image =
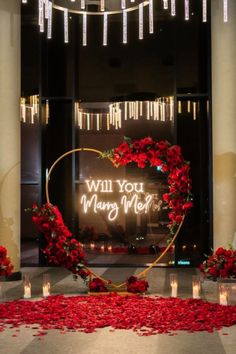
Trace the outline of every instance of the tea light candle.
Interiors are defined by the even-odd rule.
[[[112,252],[112,246],[110,246],[112,245],[108,246],[108,251],[111,252]]]
[[[31,284],[30,283],[26,285],[24,285],[24,298],[27,299],[31,298]]]
[[[95,243],[91,242],[93,243],[90,243],[90,249],[93,250],[95,249]]]
[[[200,297],[200,286],[197,284],[193,284],[193,290],[192,288],[193,294],[193,298],[195,299],[199,299]]]
[[[49,284],[44,284],[43,287],[43,297],[46,297],[50,295],[50,284],[48,283]]]
[[[105,246],[103,244],[100,249],[101,249],[102,252],[106,251],[105,250]]]
[[[220,299],[220,305],[228,305],[228,294],[225,290],[225,292],[220,293],[219,297]]]

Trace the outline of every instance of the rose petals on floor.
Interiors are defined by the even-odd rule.
[[[206,331],[211,332],[221,329],[223,326],[228,327],[236,324],[236,306],[222,306],[216,303],[212,303],[201,300],[188,299],[139,296],[120,296],[115,293],[111,294],[96,296],[74,296],[66,297],[62,295],[55,296],[51,296],[45,299],[34,301],[17,300],[0,304],[0,333],[10,326],[17,329],[18,327],[23,326],[38,329],[37,336],[42,336],[46,335],[48,330],[53,329],[57,329],[62,333],[70,331],[75,331],[87,333],[91,333],[100,328],[111,327],[111,332],[116,329],[121,329],[132,330],[143,336],[165,333],[172,335],[177,331],[186,331],[191,332]]]

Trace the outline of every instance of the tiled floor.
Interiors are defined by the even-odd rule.
[[[236,350],[236,325],[211,334],[205,332],[192,334],[185,332],[181,332],[176,336],[170,336],[162,334],[149,337],[141,337],[131,331],[123,330],[117,330],[111,333],[108,328],[102,329],[95,333],[88,334],[73,332],[62,335],[59,331],[52,330],[41,340],[32,336],[36,330],[30,329],[22,328],[17,337],[12,337],[13,332],[10,329],[4,332],[0,333],[0,354],[34,354],[38,353],[49,354],[116,354],[120,353],[135,354],[168,354],[172,353],[179,354],[235,354]],[[81,280],[74,281],[70,273],[63,269],[59,268],[23,268],[22,273],[30,273],[32,281],[32,293],[35,298],[41,297],[41,289],[42,275],[45,273],[50,273],[52,284],[52,290],[53,294],[71,294],[86,293],[87,289]],[[149,272],[148,280],[150,285],[150,293],[160,294],[165,296],[169,296],[169,275],[174,269],[157,268]],[[124,280],[130,275],[141,270],[132,268],[97,268],[93,269],[107,278],[118,282]],[[184,297],[191,297],[191,276],[198,272],[194,269],[177,269],[179,280],[179,296]],[[4,294],[5,300],[22,298],[22,282],[15,282],[13,283],[4,283]],[[212,301],[217,301],[217,297],[216,284],[211,282],[203,282],[203,288],[202,297]]]

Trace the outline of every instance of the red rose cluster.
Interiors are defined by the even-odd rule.
[[[200,265],[200,269],[203,274],[208,278],[214,280],[218,278],[231,278],[236,279],[236,250],[230,249],[225,249],[222,247],[220,247]]]
[[[13,266],[11,263],[10,259],[11,258],[7,257],[7,249],[5,247],[1,246],[0,247],[0,276],[10,276],[12,274]]]
[[[145,293],[149,286],[147,281],[143,279],[138,279],[137,277],[133,276],[132,276],[128,278],[126,282],[127,290],[128,292],[135,293]]]
[[[126,166],[128,163],[135,162],[139,168],[152,167],[158,167],[162,172],[167,174],[167,179],[169,186],[169,192],[163,195],[163,200],[170,211],[169,216],[170,223],[169,224],[170,231],[172,235],[175,233],[185,214],[193,205],[191,198],[191,192],[192,184],[189,176],[190,170],[189,162],[184,160],[181,149],[178,145],[172,145],[167,141],[162,141],[156,142],[151,137],[147,137],[140,140],[131,140],[130,138],[126,138],[118,147],[110,151],[104,153],[104,157],[109,157],[117,168],[119,165]]]
[[[89,290],[92,292],[106,292],[108,291],[106,287],[104,282],[101,279],[97,278],[93,278],[89,283]]]
[[[37,226],[40,232],[42,232],[47,242],[47,245],[43,251],[49,262],[66,268],[72,272],[76,276],[81,276],[85,281],[90,273],[85,266],[85,256],[81,244],[77,241],[64,223],[62,216],[57,207],[48,203],[39,208],[36,204],[33,205],[31,210],[33,214],[32,219]]]

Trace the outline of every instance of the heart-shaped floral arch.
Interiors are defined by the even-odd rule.
[[[108,284],[112,287],[119,288],[126,284],[124,283],[118,285],[101,277],[88,268],[82,246],[79,242],[72,234],[64,222],[61,214],[57,207],[50,203],[48,187],[51,172],[59,161],[70,154],[83,151],[88,151],[97,153],[100,157],[107,158],[113,163],[115,167],[124,166],[130,163],[136,163],[139,168],[152,167],[156,167],[167,176],[169,191],[162,196],[165,205],[169,210],[169,218],[170,242],[162,254],[148,267],[137,275],[135,276],[139,277],[144,276],[164,255],[170,248],[174,242],[180,229],[187,211],[193,206],[191,199],[191,180],[189,174],[190,170],[190,166],[189,162],[184,160],[181,149],[178,145],[172,145],[167,141],[154,141],[151,137],[147,137],[140,140],[133,140],[127,138],[117,147],[111,150],[104,152],[98,150],[87,148],[80,148],[69,151],[58,158],[51,167],[47,176],[46,191],[47,203],[41,207],[35,204],[33,205],[31,210],[33,214],[32,218],[33,222],[37,225],[40,232],[42,232],[47,242],[47,244],[43,251],[50,263],[62,266],[68,269],[76,276],[80,276],[85,280],[92,275]]]

